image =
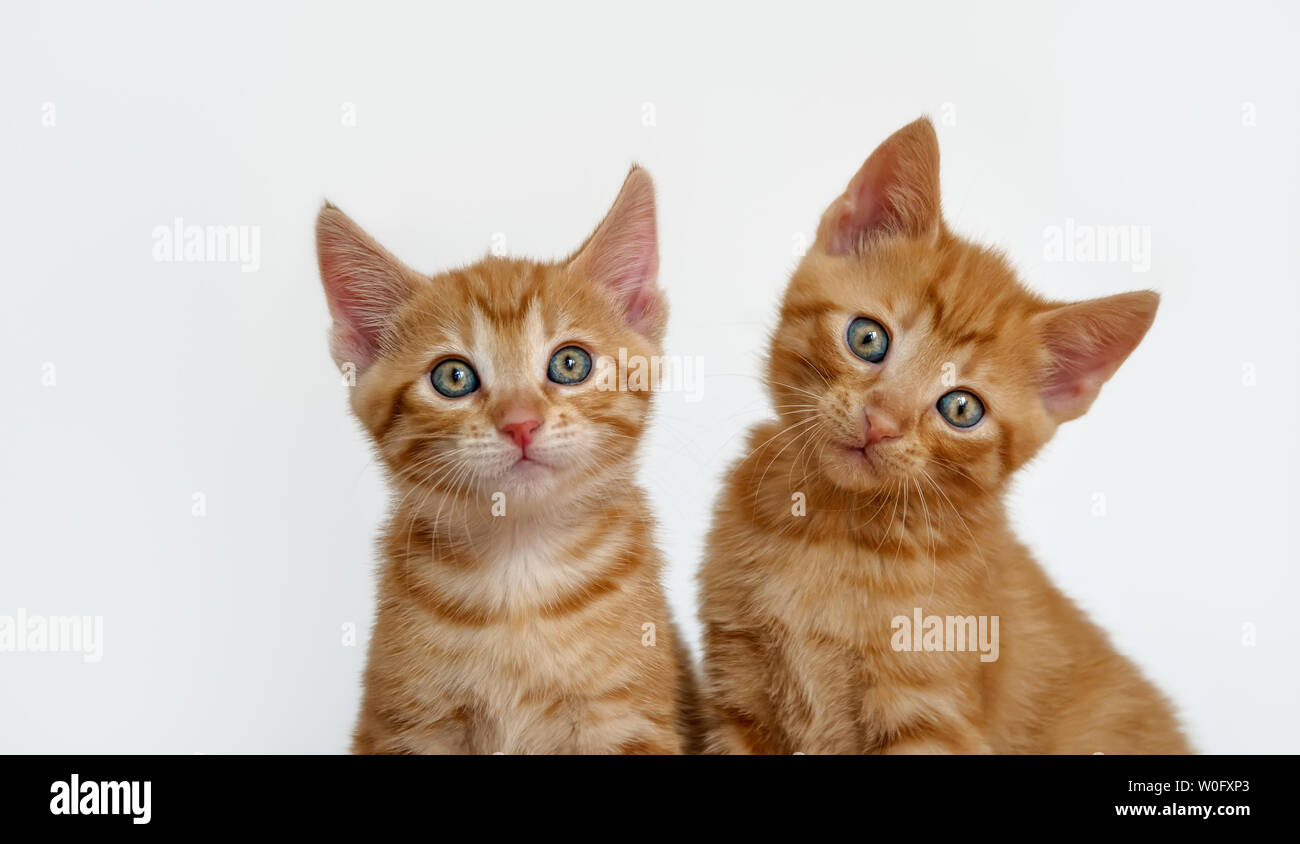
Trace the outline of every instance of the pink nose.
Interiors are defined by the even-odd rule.
[[[501,426],[499,430],[506,436],[513,440],[521,449],[525,449],[532,440],[532,435],[541,424],[541,420],[533,419],[512,422]]]
[[[897,438],[900,433],[897,423],[881,412],[874,412],[869,414],[864,413],[864,447],[868,447],[884,441]]]

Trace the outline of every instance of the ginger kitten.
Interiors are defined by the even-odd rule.
[[[635,482],[636,452],[651,407],[649,390],[617,389],[619,360],[659,354],[668,308],[657,286],[657,244],[653,185],[646,171],[633,167],[607,217],[572,257],[552,263],[489,257],[469,267],[429,276],[408,269],[331,204],[321,209],[316,228],[320,271],[334,323],[331,346],[336,364],[356,367],[350,406],[371,436],[394,490],[393,509],[380,545],[379,606],[369,650],[364,699],[352,749],[357,753],[675,753],[690,749],[693,677],[659,582],[661,560],[646,496]]]
[[[718,504],[701,578],[705,649],[705,689],[713,750],[754,753],[1168,753],[1189,751],[1168,702],[1047,577],[1009,528],[1001,496],[1013,474],[1048,441],[1060,423],[1079,417],[1149,329],[1159,301],[1153,292],[1135,292],[1075,303],[1048,302],[1021,286],[1003,255],[949,233],[940,212],[938,143],[932,125],[923,118],[899,130],[875,151],[821,220],[815,243],[791,277],[768,358],[768,385],[778,417],[750,431],[749,455],[732,468]]]

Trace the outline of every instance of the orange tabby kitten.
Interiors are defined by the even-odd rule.
[[[876,150],[821,220],[815,244],[792,275],[768,359],[768,381],[778,418],[751,431],[749,456],[732,469],[716,512],[702,582],[706,686],[713,750],[761,753],[1116,753],[1189,751],[1167,701],[1048,578],[1010,531],[1001,497],[1012,475],[1048,441],[1059,424],[1082,415],[1151,325],[1159,300],[1155,293],[1137,292],[1071,304],[1045,301],[1020,285],[1003,255],[949,233],[940,212],[938,143],[932,125],[924,118],[899,130]]]
[[[336,208],[326,204],[317,220],[318,262],[334,324],[331,349],[338,365],[356,367],[351,407],[371,435],[397,495],[382,545],[379,597],[354,753],[678,753],[689,748],[693,678],[659,582],[661,564],[646,496],[635,483],[636,451],[650,409],[651,391],[624,389],[626,361],[659,354],[668,308],[656,285],[657,247],[653,185],[646,171],[634,167],[606,218],[573,257],[555,264],[490,257],[466,268],[427,277],[405,267]]]

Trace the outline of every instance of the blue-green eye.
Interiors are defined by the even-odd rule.
[[[432,385],[441,395],[451,398],[456,398],[464,396],[477,390],[479,386],[478,376],[472,367],[467,363],[458,359],[448,359],[435,366],[430,375]]]
[[[564,385],[572,385],[584,381],[590,373],[592,366],[591,356],[580,347],[571,345],[560,349],[552,357],[548,367],[548,376],[552,382]]]
[[[969,428],[978,423],[985,413],[985,408],[980,399],[969,391],[958,389],[950,392],[941,397],[937,404],[937,409],[947,422],[958,428]]]
[[[879,363],[885,358],[889,344],[889,334],[880,323],[870,318],[858,317],[852,321],[847,331],[846,339],[851,352],[868,362]]]

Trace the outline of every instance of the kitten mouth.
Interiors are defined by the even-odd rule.
[[[526,454],[522,454],[510,467],[509,471],[536,471],[553,468],[547,464],[532,457]]]
[[[858,444],[840,443],[839,445],[850,465],[857,467],[863,467],[871,471],[877,472],[882,469],[883,465],[878,456],[874,454],[871,447]]]

